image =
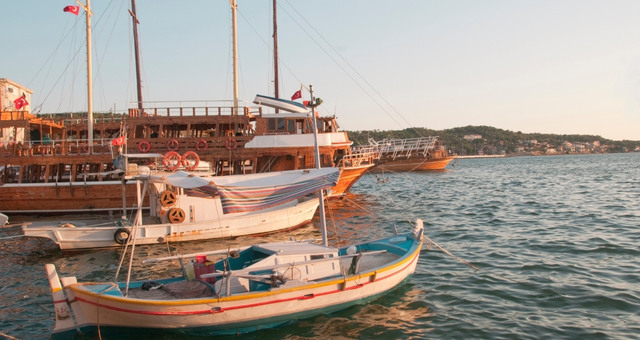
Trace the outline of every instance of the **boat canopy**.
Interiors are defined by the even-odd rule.
[[[253,211],[278,205],[325,188],[337,185],[339,174],[339,168],[323,168],[243,175],[233,175],[216,177],[210,176],[202,177],[184,172],[180,172],[167,176],[152,175],[148,177],[152,183],[162,183],[184,188],[186,195],[207,198],[220,197],[224,213],[232,213]]]

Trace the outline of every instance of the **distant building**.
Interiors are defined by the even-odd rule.
[[[23,111],[29,111],[31,99],[31,95],[33,91],[6,78],[0,78],[0,112]],[[19,108],[16,107],[16,101],[23,97],[24,98],[23,105],[19,104]]]
[[[465,135],[463,138],[468,141],[472,141],[478,139],[482,139],[482,135],[476,134],[472,134],[470,135]]]

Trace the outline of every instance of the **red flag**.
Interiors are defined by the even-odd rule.
[[[77,15],[79,14],[79,6],[67,6],[62,10],[65,12],[69,12],[74,14]]]
[[[125,144],[125,138],[123,135],[112,140],[111,143],[114,146],[120,146]]]
[[[299,91],[297,91],[292,95],[291,100],[295,100],[302,97],[302,94],[300,89]]]
[[[15,108],[18,110],[28,105],[29,105],[24,94],[20,97],[15,100],[14,101]]]

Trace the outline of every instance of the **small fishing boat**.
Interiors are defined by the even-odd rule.
[[[414,273],[423,241],[423,223],[418,219],[413,231],[345,247],[335,248],[309,242],[282,242],[258,244],[239,249],[229,249],[146,260],[146,264],[169,260],[178,260],[182,264],[185,260],[198,259],[184,264],[182,276],[149,281],[129,282],[96,282],[78,283],[75,277],[63,277],[61,282],[53,264],[47,264],[46,269],[53,295],[56,320],[54,333],[70,333],[81,332],[85,335],[125,332],[129,334],[168,334],[173,333],[199,335],[239,334],[276,326],[295,320],[345,309],[357,304],[366,302],[391,290],[404,282]]]
[[[135,178],[139,187],[146,184],[139,194],[138,202],[142,202],[145,190],[149,192],[150,215],[142,219],[141,206],[135,219],[131,222],[125,218],[115,220],[53,220],[23,223],[22,229],[24,236],[50,238],[63,250],[72,250],[123,246],[134,236],[137,244],[153,244],[235,237],[247,235],[262,234],[299,227],[311,221],[319,205],[314,192],[335,185],[340,171],[336,168],[324,168],[241,175],[215,176],[200,176],[185,172],[143,175],[144,169],[140,170],[140,175]]]

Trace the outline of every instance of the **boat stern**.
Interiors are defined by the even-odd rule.
[[[55,320],[54,333],[58,333],[76,329],[76,325],[73,317],[71,313],[71,309],[63,291],[62,285],[56,270],[55,265],[46,263],[45,268],[50,286],[53,299],[55,314]],[[65,287],[71,284],[75,284],[77,282],[75,277],[65,277],[63,280]]]

